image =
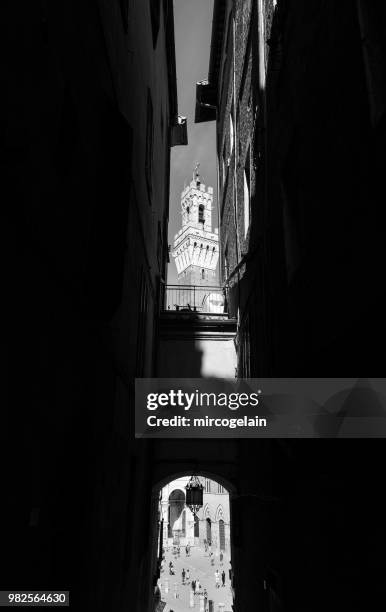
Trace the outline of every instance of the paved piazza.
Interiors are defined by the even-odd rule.
[[[198,547],[191,547],[190,556],[186,557],[185,546],[180,546],[180,557],[173,555],[172,547],[165,551],[165,559],[158,584],[161,590],[162,601],[167,603],[163,612],[184,612],[193,611],[200,612],[200,597],[197,593],[194,597],[194,607],[190,607],[191,579],[199,580],[202,592],[205,588],[208,593],[208,607],[210,599],[214,601],[213,612],[219,612],[219,602],[224,604],[223,612],[231,612],[232,598],[229,576],[229,556],[224,553],[223,565],[220,565],[219,555],[213,554],[214,565],[211,565],[209,553]],[[189,584],[182,585],[182,568],[190,570],[190,577]],[[218,568],[220,575],[220,588],[215,587],[215,572]],[[223,568],[226,572],[225,587],[222,586],[221,575]],[[169,561],[173,562],[175,574],[169,575]],[[168,593],[164,592],[166,579],[168,583]],[[178,594],[175,598],[176,589]]]

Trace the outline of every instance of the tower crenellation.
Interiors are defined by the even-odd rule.
[[[217,285],[217,266],[219,254],[218,228],[212,229],[213,192],[213,188],[202,183],[196,167],[193,176],[193,180],[184,189],[181,194],[181,207],[182,227],[174,238],[173,250],[172,254],[175,260],[179,283],[189,285]]]

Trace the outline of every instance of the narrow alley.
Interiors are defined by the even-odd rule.
[[[386,448],[379,432],[385,422],[385,397],[375,391],[369,378],[355,378],[359,394],[344,391],[343,414],[356,418],[359,408],[372,421],[371,436],[355,439],[264,437],[191,437],[147,439],[135,436],[136,379],[231,379],[232,383],[264,378],[332,379],[385,375],[386,348],[386,239],[386,2],[380,0],[145,0],[43,0],[2,6],[3,86],[0,136],[6,272],[10,309],[3,321],[6,329],[7,421],[3,429],[1,552],[4,559],[0,590],[32,592],[48,589],[70,592],[69,608],[83,612],[162,612],[203,612],[198,593],[190,604],[190,584],[182,585],[183,568],[208,591],[208,612],[371,612],[385,607],[386,502],[383,496]],[[215,492],[203,490],[209,501],[189,513],[186,492],[170,502],[181,502],[174,529],[162,490],[173,480],[194,477],[217,483]],[[179,537],[190,538],[191,556],[172,554]],[[215,569],[225,572],[225,586],[215,587]],[[204,546],[211,532],[214,565]],[[227,491],[229,506],[217,501]],[[176,574],[167,574],[171,560]]]

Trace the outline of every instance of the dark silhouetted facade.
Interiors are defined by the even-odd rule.
[[[1,584],[11,588],[45,588],[50,585],[73,590],[72,605],[84,610],[129,608],[138,595],[128,583],[145,586],[146,565],[142,561],[140,546],[126,537],[130,512],[147,513],[140,498],[133,504],[133,482],[138,476],[142,458],[135,459],[134,442],[128,443],[135,376],[153,375],[158,334],[157,320],[167,257],[170,146],[186,143],[186,124],[177,114],[173,1],[100,1],[45,3],[38,6],[10,7],[2,39],[7,48],[7,71],[3,76],[5,110],[1,118],[4,205],[11,219],[9,259],[13,270],[11,291],[13,320],[10,347],[10,399],[12,426],[7,459],[11,480],[6,487],[11,506],[6,522],[8,534],[1,542],[6,565]],[[112,581],[120,585],[112,597]],[[145,444],[137,452],[146,456]]]
[[[384,363],[384,226],[383,221],[384,151],[384,8],[380,2],[325,2],[313,0],[215,2],[209,80],[199,86],[198,119],[217,119],[221,207],[222,275],[230,290],[231,318],[177,318],[177,312],[159,314],[166,266],[170,146],[186,142],[186,123],[177,113],[173,12],[172,0],[60,0],[54,3],[14,3],[2,23],[7,69],[2,75],[4,110],[1,115],[3,208],[11,219],[6,231],[12,311],[4,321],[9,339],[9,428],[4,428],[1,521],[2,589],[70,589],[70,609],[85,612],[152,612],[159,597],[156,587],[160,572],[160,492],[168,482],[194,474],[216,481],[229,492],[232,571],[226,579],[234,597],[234,612],[314,612],[383,609],[385,598],[385,503],[383,498],[385,445],[383,440],[134,439],[134,378],[151,376],[157,367],[167,376],[218,376],[218,371],[205,369],[197,342],[223,342],[222,357],[214,365],[232,364],[228,348],[237,330],[238,376],[269,374],[311,376],[376,375]],[[191,345],[189,359],[161,360],[175,336]],[[377,412],[377,399],[364,382],[362,390],[346,398],[344,412],[357,400]]]
[[[376,367],[384,353],[385,329],[383,312],[385,308],[384,283],[380,282],[385,256],[384,209],[386,69],[385,60],[385,10],[382,2],[339,2],[339,7],[333,2],[277,0],[235,1],[215,1],[208,81],[197,85],[196,122],[217,119],[217,146],[220,190],[222,270],[223,281],[230,286],[231,313],[238,318],[238,371],[239,377],[263,375],[313,375],[317,370],[332,373],[351,371],[361,362]]]

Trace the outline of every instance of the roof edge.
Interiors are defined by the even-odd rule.
[[[209,83],[213,86],[217,88],[219,75],[219,62],[221,55],[223,41],[227,0],[214,0],[212,27],[211,42],[209,66],[208,79]]]
[[[168,83],[170,102],[170,120],[172,124],[178,115],[177,77],[176,68],[175,34],[174,27],[174,15],[173,0],[165,0],[164,5],[165,9],[164,13],[165,25],[166,51],[168,63]]]

